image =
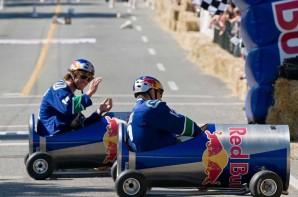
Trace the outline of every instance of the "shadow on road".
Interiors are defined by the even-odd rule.
[[[10,197],[15,196],[73,196],[76,194],[84,193],[88,196],[92,196],[87,194],[89,193],[100,192],[114,192],[114,189],[104,188],[99,185],[99,186],[95,188],[94,187],[80,186],[82,187],[70,186],[63,186],[60,184],[55,184],[38,182],[34,183],[34,182],[30,183],[18,182],[4,182],[8,180],[6,180],[0,179],[0,196]],[[55,183],[57,182],[52,182]]]

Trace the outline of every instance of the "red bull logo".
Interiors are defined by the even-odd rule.
[[[223,133],[219,131],[213,132],[215,133],[210,133],[210,131],[206,130],[205,133],[206,134],[209,141],[207,142],[206,143],[206,149],[203,154],[202,158],[203,162],[205,168],[204,171],[207,176],[203,181],[202,184],[205,185],[210,184],[215,185],[219,185],[222,184],[218,181],[217,181],[219,177],[222,173],[224,168],[227,166],[228,162],[228,154],[224,147],[222,143],[219,139],[218,136],[222,134]]]
[[[241,185],[242,176],[247,174],[249,169],[249,163],[247,162],[250,157],[248,154],[245,154],[241,145],[242,144],[243,138],[247,133],[247,128],[229,128],[229,133],[230,139],[229,137],[229,142],[231,146],[230,151],[230,169],[229,186],[232,187],[240,187]],[[238,162],[232,161],[236,158]],[[238,161],[243,161],[241,162]]]
[[[103,143],[105,148],[106,156],[103,162],[105,164],[114,162],[115,158],[116,160],[117,152],[118,133],[118,125],[117,120],[113,118],[111,120],[111,118],[107,116],[105,117],[109,123],[106,128],[107,129],[103,137]]]
[[[298,5],[298,1],[290,0],[284,0],[286,1],[282,1],[274,2],[272,5],[275,21],[275,23],[278,29],[279,29],[281,33],[279,37],[279,41],[278,41],[281,60],[285,58],[292,57],[296,55],[297,55],[298,51],[297,41],[298,37],[298,33],[297,29],[298,25],[298,17],[297,13]]]

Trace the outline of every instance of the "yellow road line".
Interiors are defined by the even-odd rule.
[[[36,64],[34,68],[34,70],[29,79],[23,88],[21,92],[22,96],[28,96],[32,89],[34,84],[35,84],[39,77],[47,55],[50,43],[51,42],[46,42],[43,46],[40,53]],[[47,36],[46,40],[51,40],[57,27],[58,26],[54,23],[51,23]],[[55,14],[57,17],[61,10],[61,7],[59,3],[55,8]]]

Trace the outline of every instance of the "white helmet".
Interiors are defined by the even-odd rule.
[[[148,76],[142,76],[137,79],[136,79],[133,87],[133,91],[135,94],[138,93],[144,93],[150,90],[151,89],[159,90],[163,91],[164,90],[162,84],[156,79],[152,77]]]
[[[95,72],[95,70],[93,64],[87,60],[83,59],[79,59],[74,61],[73,61],[69,69],[69,71],[83,70],[84,71],[91,73],[93,76]]]

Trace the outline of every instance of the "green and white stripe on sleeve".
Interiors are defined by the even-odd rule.
[[[181,135],[186,136],[193,136],[194,132],[194,122],[192,120],[185,116],[184,127],[183,131],[182,131]]]
[[[82,99],[82,95],[78,95],[80,96],[74,96],[72,99],[72,113],[75,114],[73,113],[78,113],[84,110],[85,109],[83,105],[81,103]]]

